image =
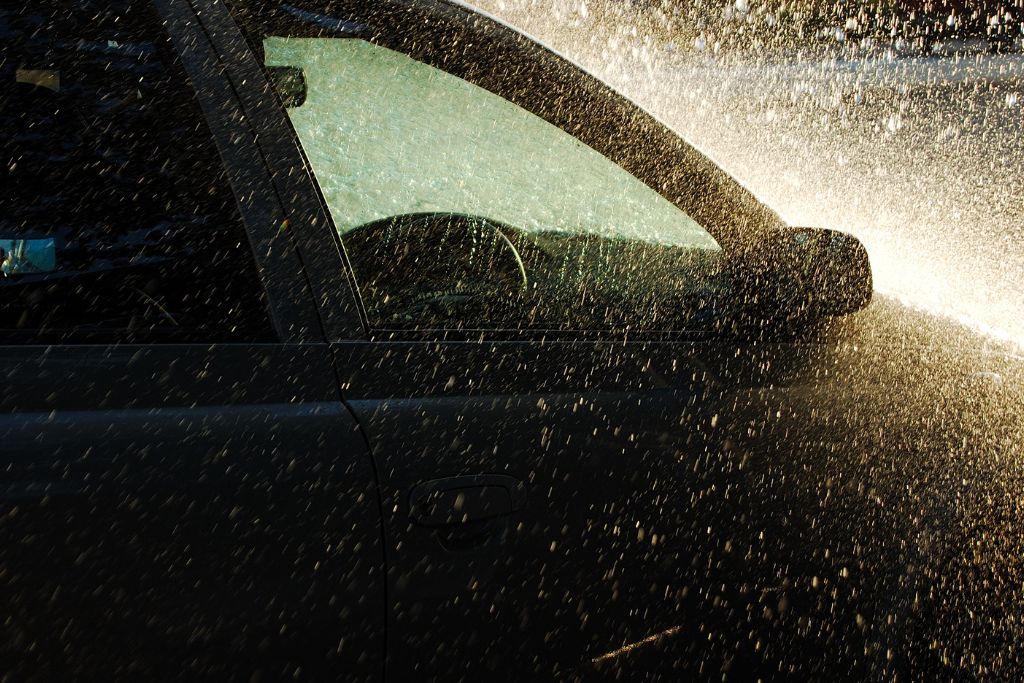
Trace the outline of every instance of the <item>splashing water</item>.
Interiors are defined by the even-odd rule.
[[[630,3],[560,2],[553,0],[481,0],[475,4],[552,45],[650,110],[729,171],[792,224],[837,228],[859,236],[871,255],[877,289],[911,306],[951,318],[991,337],[1024,348],[1024,175],[1024,104],[1024,54],[990,55],[968,49],[926,58],[911,55],[898,41],[881,45],[835,39],[831,48],[797,43],[752,51],[726,50],[711,36],[664,22],[656,11],[630,10]],[[742,20],[749,8],[722,5],[729,21]]]

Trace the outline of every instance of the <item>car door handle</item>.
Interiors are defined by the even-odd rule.
[[[427,481],[413,488],[409,495],[410,515],[414,523],[422,526],[433,527],[457,526],[509,515],[523,507],[524,487],[520,481],[507,475],[466,475]]]

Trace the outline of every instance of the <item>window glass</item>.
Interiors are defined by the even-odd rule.
[[[530,231],[586,232],[612,238],[640,238],[660,243],[714,249],[718,246],[708,233],[663,197],[581,142],[516,105],[474,85],[394,51],[356,39],[270,38],[264,43],[267,65],[302,67],[309,90],[304,104],[289,111],[325,194],[337,227],[342,233],[374,220],[405,213],[432,211],[479,214]]]
[[[267,67],[301,69],[307,87],[301,105],[287,109],[353,264],[371,323],[378,327],[689,327],[706,325],[727,284],[721,268],[721,249],[709,233],[671,202],[578,139],[494,93],[395,51],[352,38],[291,38],[269,36],[262,42]]]
[[[0,77],[6,93],[0,104],[0,186],[0,333],[6,341],[26,337],[68,342],[98,339],[221,340],[269,338],[271,327],[247,238],[212,140],[188,82],[149,3],[125,0],[60,2],[49,0],[0,8]]]

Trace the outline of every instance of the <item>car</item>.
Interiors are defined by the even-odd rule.
[[[561,55],[468,5],[440,0],[74,0],[43,0],[0,9],[3,144],[0,246],[12,254],[0,283],[0,597],[0,665],[6,680],[647,680],[997,675],[1019,673],[1017,510],[1021,357],[873,294],[869,256],[853,235],[787,225],[736,180],[658,120]]]

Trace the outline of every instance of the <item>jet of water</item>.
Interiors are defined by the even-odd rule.
[[[950,318],[992,338],[1024,348],[1024,182],[1024,114],[1019,97],[1024,88],[1024,55],[990,55],[966,49],[928,57],[917,56],[898,39],[885,43],[850,40],[855,25],[843,24],[841,40],[826,32],[815,42],[788,35],[775,16],[760,15],[761,36],[746,49],[726,45],[731,34],[746,31],[755,8],[726,5],[716,24],[701,26],[668,15],[665,3],[534,0],[481,0],[476,4],[560,50],[650,110],[729,171],[792,224],[837,228],[859,236],[871,254],[877,289],[910,306]]]

